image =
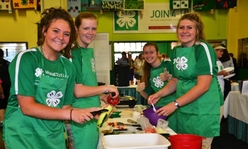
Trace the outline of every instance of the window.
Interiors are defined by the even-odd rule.
[[[137,55],[138,56],[143,50],[143,46],[148,42],[115,42],[114,45],[114,61],[116,61],[120,58],[122,57],[121,52],[127,52],[125,53],[131,52],[132,54],[132,59],[135,59]]]
[[[4,59],[5,59],[11,62],[15,56],[15,55],[21,51],[26,50],[28,48],[27,43],[28,42],[0,42],[0,50],[1,48],[4,52]]]

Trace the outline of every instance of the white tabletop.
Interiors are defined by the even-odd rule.
[[[131,85],[127,86],[115,86],[118,88],[136,88],[138,86],[136,85]]]
[[[224,117],[228,117],[226,116],[229,115],[235,118],[248,124],[248,94],[240,94],[240,92],[238,91],[230,91],[228,95],[225,100],[224,107]]]

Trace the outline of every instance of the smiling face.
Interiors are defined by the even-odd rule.
[[[67,46],[69,42],[70,38],[70,32],[71,32],[69,24],[65,20],[61,19],[56,19],[58,20],[54,20],[47,29],[46,32],[44,27],[43,29],[43,34],[45,38],[43,46],[46,51],[54,52],[57,53],[59,52]]]
[[[160,65],[160,61],[158,57],[158,53],[157,49],[153,46],[151,45],[147,45],[149,46],[145,46],[143,50],[143,57],[148,64],[149,62],[149,64],[153,66],[151,67],[156,67],[159,63]]]
[[[97,33],[97,21],[98,20],[89,18],[85,18],[81,20],[81,23],[79,27],[77,28],[76,29],[78,34],[77,41],[81,47],[87,48],[89,44],[93,41]]]
[[[181,20],[178,27],[177,31],[177,35],[180,41],[184,47],[189,47],[193,46],[196,41],[197,32],[196,28],[195,23],[187,19],[183,19],[185,20]]]

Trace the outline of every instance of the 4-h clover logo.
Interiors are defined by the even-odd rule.
[[[95,60],[92,58],[91,61],[92,71],[95,72],[96,72]]]
[[[60,91],[56,93],[56,91],[52,90],[54,91],[52,91],[47,94],[47,98],[46,101],[47,105],[51,107],[56,107],[60,102],[60,98],[64,97],[63,96],[62,92]]]
[[[124,31],[129,30],[138,30],[138,12],[132,11],[123,11],[122,13],[116,12],[115,13],[115,30],[120,30]]]
[[[37,77],[41,77],[41,76],[43,72],[44,71],[40,68],[36,68],[35,73],[36,78]]]
[[[162,81],[161,80],[159,76],[155,77],[157,78],[153,78],[154,85],[158,88],[162,88],[164,86],[164,82]]]
[[[186,70],[188,66],[187,61],[188,63],[188,59],[187,58],[183,56],[184,57],[178,58],[180,57],[175,58],[173,63],[176,64],[176,68],[179,70]]]

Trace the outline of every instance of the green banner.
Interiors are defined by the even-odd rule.
[[[122,13],[118,12],[114,12],[114,21],[115,31],[138,31],[138,22],[139,24],[138,17],[138,12],[136,11],[123,11]]]
[[[193,10],[198,11],[207,11],[213,9],[214,9],[215,4],[215,0],[193,0]]]

